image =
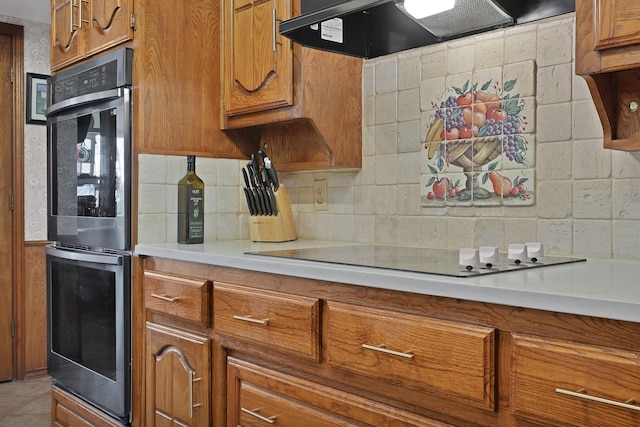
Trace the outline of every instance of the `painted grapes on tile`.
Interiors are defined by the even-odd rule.
[[[477,71],[470,75],[448,76],[445,92],[430,101],[433,109],[429,114],[424,142],[423,160],[426,164],[421,181],[421,198],[423,206],[526,206],[534,203],[535,107],[535,66],[532,61],[517,68],[518,72],[510,75],[501,68]]]

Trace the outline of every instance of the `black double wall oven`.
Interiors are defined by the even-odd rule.
[[[47,271],[47,302],[48,372],[54,384],[71,393],[123,423],[130,424],[131,396],[131,164],[132,151],[131,120],[132,53],[130,49],[120,49],[81,64],[51,77],[49,81],[47,119],[48,165],[48,238],[52,243],[46,247]]]

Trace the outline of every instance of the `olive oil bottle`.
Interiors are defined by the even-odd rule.
[[[203,243],[204,237],[204,182],[196,175],[195,160],[195,156],[189,155],[187,158],[187,173],[178,183],[178,243],[194,244]]]

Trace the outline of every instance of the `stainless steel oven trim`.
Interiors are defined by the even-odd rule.
[[[46,112],[46,116],[52,115],[69,108],[74,108],[89,104],[120,98],[125,96],[123,92],[124,88],[118,88],[109,90],[80,96],[64,100],[47,108]]]
[[[67,249],[59,249],[49,246],[45,246],[45,253],[59,258],[76,261],[98,263],[108,265],[123,265],[124,259],[123,255],[107,254],[102,254],[85,251],[75,251]]]

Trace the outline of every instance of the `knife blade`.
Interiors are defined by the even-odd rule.
[[[249,209],[250,215],[256,215],[257,213],[255,202],[255,197],[253,193],[250,188],[250,185],[246,169],[242,168],[242,172],[244,180],[245,186],[243,189],[247,200],[247,204]]]

